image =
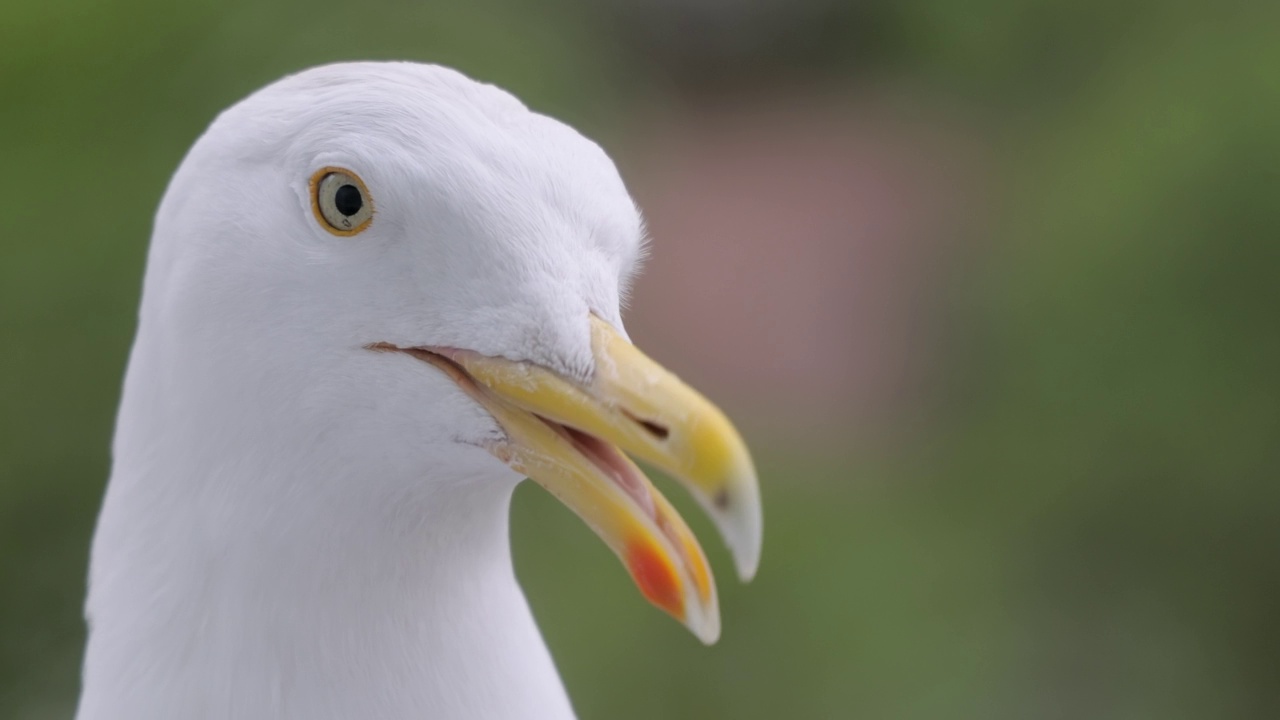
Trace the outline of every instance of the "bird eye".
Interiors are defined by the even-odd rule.
[[[352,236],[366,229],[370,223],[373,215],[373,205],[371,197],[365,184],[354,172],[340,168],[326,167],[315,173],[310,180],[313,211],[321,225],[329,232],[342,236]]]

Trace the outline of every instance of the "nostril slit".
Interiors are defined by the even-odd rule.
[[[649,421],[642,421],[639,422],[645,429],[660,440],[666,440],[669,435],[669,430],[665,426]]]
[[[646,431],[659,440],[665,440],[669,437],[670,431],[666,426],[652,421],[643,419],[623,410],[623,413],[629,418],[643,427]]]

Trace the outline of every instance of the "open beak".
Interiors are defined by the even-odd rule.
[[[706,557],[687,524],[626,454],[653,464],[685,486],[709,513],[733,555],[740,579],[750,581],[758,565],[762,536],[762,516],[756,474],[749,454],[737,430],[715,406],[638,350],[607,323],[592,314],[590,321],[595,371],[588,382],[577,382],[541,366],[450,348],[401,348],[375,344],[372,349],[404,351],[441,369],[492,414],[507,435],[487,448],[495,455],[548,490],[582,518],[620,558],[647,599],[685,624],[705,644],[718,640],[720,626],[715,585]]]

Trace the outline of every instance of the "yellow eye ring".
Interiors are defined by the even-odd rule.
[[[368,228],[373,218],[374,208],[372,197],[362,179],[355,172],[339,167],[324,167],[314,173],[309,180],[309,189],[313,213],[322,228],[334,235],[347,237],[356,235]]]

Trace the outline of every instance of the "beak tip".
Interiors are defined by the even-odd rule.
[[[718,607],[714,603],[703,613],[698,613],[695,617],[691,617],[685,624],[688,628],[703,645],[708,646],[715,645],[719,640],[721,629]]]
[[[754,469],[749,467],[747,471],[734,474],[733,479],[727,485],[734,488],[734,502],[730,505],[716,503],[708,508],[731,552],[737,574],[741,582],[746,583],[753,579],[758,569],[762,549],[763,535],[763,521],[758,482]]]
[[[743,550],[733,553],[734,557],[735,568],[739,579],[742,583],[748,583],[753,580],[758,570],[761,548],[760,536],[757,532],[753,541],[746,545]]]

